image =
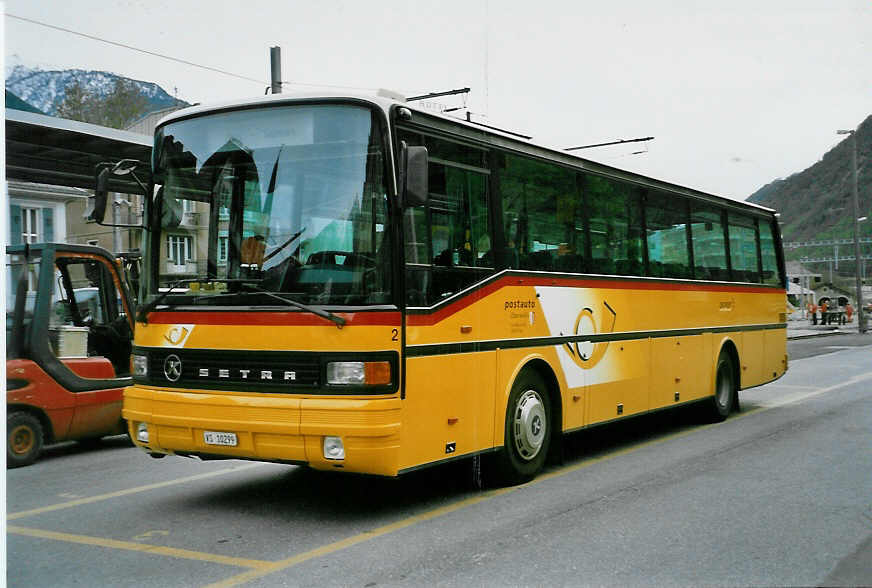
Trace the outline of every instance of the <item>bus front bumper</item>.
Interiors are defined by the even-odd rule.
[[[399,398],[368,398],[337,396],[307,397],[199,391],[181,391],[132,386],[124,391],[123,417],[128,421],[133,442],[149,452],[198,456],[212,458],[246,459],[307,464],[316,469],[337,470],[392,476],[397,475],[402,404]],[[326,459],[324,439],[338,436],[344,449],[344,459]],[[147,441],[141,440],[140,430],[147,430]],[[235,445],[216,444],[216,440]]]

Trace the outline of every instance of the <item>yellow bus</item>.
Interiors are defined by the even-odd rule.
[[[140,298],[132,360],[135,383],[125,391],[123,412],[135,443],[154,456],[170,454],[208,459],[250,459],[388,476],[477,455],[507,484],[532,478],[566,433],[689,403],[701,403],[716,421],[738,408],[738,391],[779,378],[787,370],[784,263],[774,211],[609,167],[484,126],[433,113],[391,96],[275,95],[254,100],[188,108],[165,117],[156,130],[146,220]]]

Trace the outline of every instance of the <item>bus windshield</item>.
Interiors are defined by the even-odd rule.
[[[160,296],[164,305],[278,305],[282,299],[303,304],[348,305],[374,305],[390,303],[390,241],[388,233],[388,200],[385,185],[385,148],[380,119],[368,108],[350,105],[309,104],[228,111],[169,123],[157,130],[153,166],[156,187],[152,218],[153,229],[147,247],[142,301],[146,302]]]

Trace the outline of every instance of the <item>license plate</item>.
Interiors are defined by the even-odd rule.
[[[235,433],[226,432],[204,431],[204,442],[209,445],[232,446],[237,446],[237,437]]]

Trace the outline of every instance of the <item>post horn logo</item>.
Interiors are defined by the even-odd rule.
[[[603,307],[599,319],[599,326],[597,326],[596,315],[593,309],[586,307],[581,310],[576,319],[574,331],[574,335],[587,335],[606,334],[614,332],[617,313],[607,302],[603,300]],[[609,347],[609,342],[580,341],[576,341],[564,343],[566,349],[575,363],[584,369],[591,369],[601,361]]]
[[[186,328],[181,326],[173,326],[168,332],[164,334],[164,338],[172,345],[177,345],[183,341],[187,336],[190,331]]]

